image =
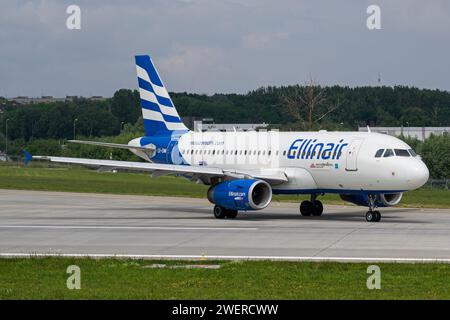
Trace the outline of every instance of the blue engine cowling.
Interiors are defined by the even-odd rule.
[[[207,194],[208,199],[211,203],[233,210],[260,210],[265,208],[270,202],[272,198],[272,190],[270,185],[266,182],[261,180],[246,179],[225,181],[210,187]]]
[[[375,198],[376,206],[381,207],[387,207],[394,206],[398,204],[402,198],[403,193],[393,193],[389,194],[378,194]],[[363,206],[368,206],[369,202],[368,201],[368,194],[341,194],[340,196],[342,200],[358,205]]]

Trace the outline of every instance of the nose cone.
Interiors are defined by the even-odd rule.
[[[423,162],[424,161],[418,160],[415,164],[411,171],[411,179],[412,189],[416,189],[421,187],[422,186],[428,181],[429,177],[429,171],[427,167]]]

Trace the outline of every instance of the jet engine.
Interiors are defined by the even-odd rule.
[[[388,194],[380,194],[376,195],[375,200],[376,206],[381,207],[388,207],[397,205],[400,201],[402,199],[403,193],[390,193]],[[369,206],[368,198],[368,194],[341,194],[340,196],[342,200],[362,206]]]
[[[227,209],[236,210],[260,210],[265,208],[271,202],[272,196],[272,188],[268,183],[262,180],[248,179],[240,179],[238,180],[232,180],[219,183],[210,187],[207,193],[208,200],[212,203]]]

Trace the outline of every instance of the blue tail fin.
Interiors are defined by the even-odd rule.
[[[28,151],[24,150],[23,149],[24,159],[24,164],[27,165],[28,165],[28,164],[32,159],[33,157]]]
[[[180,116],[175,108],[169,95],[155,68],[150,56],[146,55],[135,56],[136,67],[139,87],[140,99],[144,122],[144,128],[146,136],[165,135],[170,134],[174,131],[187,131],[188,129],[182,122]]]

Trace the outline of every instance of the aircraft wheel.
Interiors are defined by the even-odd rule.
[[[238,214],[238,210],[227,210],[226,217],[232,219],[236,218]]]
[[[213,210],[215,218],[220,219],[222,219],[226,217],[226,214],[227,210],[223,207],[216,205],[215,205]]]
[[[379,211],[368,211],[366,214],[366,221],[371,222],[379,222],[381,219],[381,215]]]
[[[381,213],[378,211],[374,211],[375,216],[375,220],[373,221],[378,222],[381,220]]]
[[[321,203],[322,202],[317,200],[313,202],[314,209],[312,213],[313,216],[321,216],[323,212],[323,204]]]
[[[300,205],[300,212],[302,216],[310,216],[313,214],[314,210],[314,206],[312,202],[308,200],[304,200],[306,201],[302,201]]]

